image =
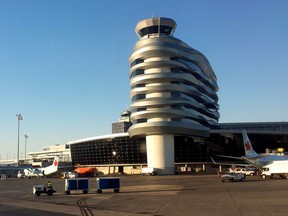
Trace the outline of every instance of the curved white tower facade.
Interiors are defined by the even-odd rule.
[[[130,67],[130,77],[131,119],[132,125],[128,132],[131,137],[136,136],[146,136],[147,160],[149,167],[157,168],[159,174],[173,174],[175,170],[174,167],[174,135],[181,135],[208,136],[210,128],[214,128],[218,127],[219,112],[218,98],[216,93],[218,90],[217,79],[208,61],[205,56],[180,40],[172,36],[176,26],[175,20],[167,18],[160,17],[154,18],[146,19],[138,23],[135,30],[140,39],[136,44],[133,52],[129,59]]]

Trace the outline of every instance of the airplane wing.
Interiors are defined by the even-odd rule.
[[[216,163],[212,157],[210,157],[212,161],[215,165],[226,165],[235,166],[250,167],[255,167],[253,165],[249,164],[245,164],[241,163],[243,164],[229,163],[217,162]],[[234,158],[235,160],[235,157],[231,157]]]
[[[221,157],[234,159],[241,160],[243,160],[242,157],[229,156],[225,155],[217,155],[215,156]]]

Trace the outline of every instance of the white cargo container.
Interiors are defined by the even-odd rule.
[[[287,160],[284,160],[280,161],[273,161],[270,163],[264,166],[263,166],[261,174],[262,178],[264,178],[264,179],[268,177],[273,178],[288,178],[288,162]]]

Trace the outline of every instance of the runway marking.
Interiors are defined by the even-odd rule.
[[[226,186],[225,183],[223,185],[226,191],[229,195],[229,196],[233,202],[235,206],[238,210],[239,214],[242,216],[242,214],[241,210],[238,206],[236,202],[232,196],[232,195]]]
[[[82,216],[94,216],[94,215],[89,207],[86,202],[85,203],[86,198],[83,198],[77,201],[77,205],[80,209],[81,213]]]

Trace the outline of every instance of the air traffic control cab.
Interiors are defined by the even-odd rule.
[[[159,18],[145,19],[138,23],[135,29],[136,34],[141,38],[145,36],[157,34],[173,35],[173,33],[175,30],[177,25],[175,21],[169,18],[157,17]]]

